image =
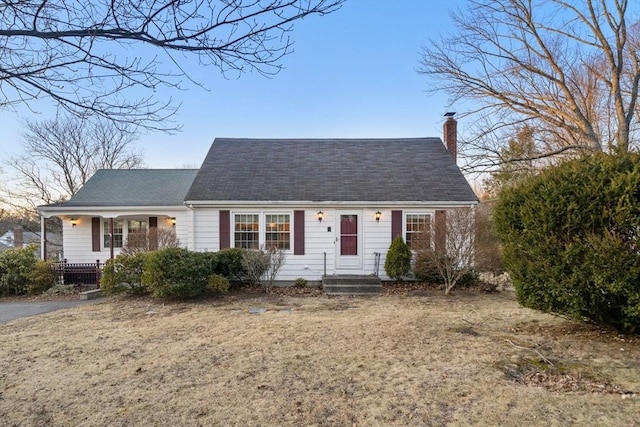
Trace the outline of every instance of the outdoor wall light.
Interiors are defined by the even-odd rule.
[[[78,219],[74,218],[71,218],[70,221],[70,225],[71,223],[72,228],[75,228],[78,222]]]
[[[382,215],[380,211],[377,211],[374,215],[375,220],[378,222],[379,222],[381,218],[381,214]]]
[[[173,217],[169,218],[169,219],[173,227],[175,227],[176,223],[176,218],[174,217]]]
[[[318,211],[317,216],[319,222],[322,222],[323,218],[323,214],[324,215],[322,211]]]

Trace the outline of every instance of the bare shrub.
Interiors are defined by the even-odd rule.
[[[252,284],[261,284],[263,292],[269,292],[273,286],[273,284],[279,272],[286,262],[284,251],[275,247],[266,248],[262,247],[258,250],[247,250],[242,253],[242,263],[247,277],[247,281]]]
[[[157,229],[154,231],[150,231],[139,233],[130,233],[122,248],[121,254],[134,254],[142,252],[150,252],[157,249],[174,248],[180,247],[180,242],[176,234],[174,229]]]
[[[270,259],[267,253],[261,249],[257,250],[245,250],[242,254],[242,264],[245,271],[247,281],[251,284],[260,284],[262,283],[261,279],[270,267]]]
[[[286,262],[285,254],[284,251],[275,247],[271,247],[265,251],[265,252],[269,258],[269,266],[266,273],[266,280],[263,284],[263,288],[265,292],[269,292],[273,286],[273,284],[282,267],[283,267]]]

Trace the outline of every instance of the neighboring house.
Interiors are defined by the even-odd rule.
[[[7,231],[0,236],[0,252],[13,248],[21,248],[33,244],[39,249],[41,245],[41,233],[26,231],[25,232],[21,225]],[[57,258],[57,256],[62,252],[62,235],[58,233],[46,232],[46,239],[49,257]]]
[[[23,229],[20,225],[16,227],[7,231],[0,236],[0,243],[4,244],[6,247],[13,248],[20,248],[28,245],[34,243],[40,244],[40,235],[33,232],[25,231]]]
[[[70,262],[102,262],[118,253],[129,232],[174,227],[183,247],[197,251],[215,251],[230,247],[256,248],[274,246],[286,251],[286,262],[277,280],[290,282],[300,277],[315,282],[325,274],[368,274],[375,273],[376,252],[381,254],[379,274],[384,279],[384,257],[394,236],[402,235],[409,244],[424,230],[435,236],[445,231],[434,229],[435,218],[447,209],[476,205],[477,198],[456,164],[456,121],[450,116],[444,125],[446,149],[440,138],[360,139],[250,139],[216,138],[199,170],[100,170],[68,202],[38,207],[42,217],[58,216],[63,219],[65,257]]]

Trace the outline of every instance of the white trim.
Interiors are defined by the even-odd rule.
[[[88,207],[39,207],[35,209],[46,218],[62,214],[67,215],[79,215],[96,216],[109,217],[108,214],[118,213],[121,215],[148,215],[152,216],[161,215],[166,215],[166,212],[184,212],[187,208],[183,205],[179,206],[137,206],[107,207],[96,206]]]

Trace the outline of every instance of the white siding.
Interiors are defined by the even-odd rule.
[[[195,240],[193,249],[196,251],[219,251],[219,210],[215,209],[194,209],[194,223],[195,231],[194,236]]]
[[[63,256],[68,262],[75,263],[92,263],[98,260],[103,264],[109,257],[109,251],[92,252],[92,219],[88,216],[73,217],[78,219],[76,227],[72,227],[67,217],[63,219]]]
[[[326,251],[327,269],[327,274],[333,274],[335,261],[334,251],[335,245],[335,229],[334,222],[335,220],[334,211],[323,209],[324,216],[322,222],[318,222],[317,215],[318,209],[305,209],[305,255],[293,255],[293,250],[288,253],[286,259],[286,263],[279,274],[276,280],[281,281],[293,281],[298,278],[303,278],[310,281],[320,281],[324,273],[324,256]],[[328,231],[328,227],[331,227],[331,231]]]
[[[388,280],[384,268],[384,263],[387,251],[391,243],[391,210],[379,209],[363,209],[363,238],[364,274],[369,274],[374,273],[374,268],[375,260],[374,256],[375,252],[381,253],[380,263],[378,272],[380,277],[384,280]],[[379,222],[375,220],[375,214],[378,210],[382,214]]]
[[[171,214],[171,216],[158,218],[158,228],[172,228],[173,226],[168,219],[172,217],[176,218],[175,230],[176,236],[179,240],[180,246],[188,249],[190,245],[190,236],[191,224],[190,211],[186,210]]]

